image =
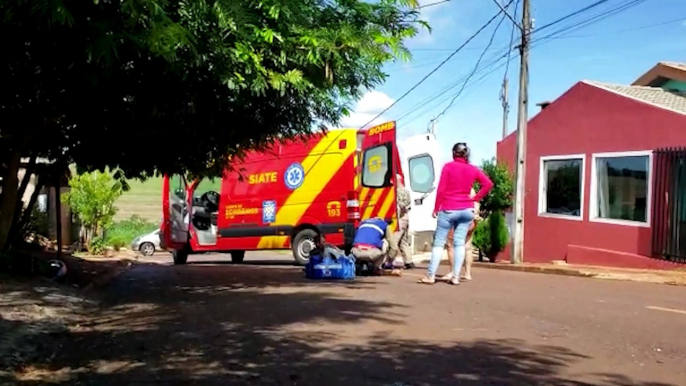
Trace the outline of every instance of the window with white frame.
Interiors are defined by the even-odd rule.
[[[607,153],[593,155],[593,165],[591,206],[590,217],[595,220],[606,220],[610,222],[645,224],[649,222],[651,152]]]
[[[573,156],[563,156],[541,157],[541,190],[539,196],[539,213],[545,215],[561,216],[578,219],[582,219],[583,191],[583,181],[584,159],[583,155],[577,155]]]

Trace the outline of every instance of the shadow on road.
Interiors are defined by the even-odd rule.
[[[363,334],[366,323],[395,325],[405,323],[401,314],[403,306],[388,302],[357,299],[350,288],[367,289],[382,288],[394,279],[371,279],[348,284],[334,283],[327,286],[305,281],[298,270],[277,268],[249,267],[240,270],[198,266],[170,267],[137,266],[135,274],[125,274],[109,287],[99,303],[67,303],[58,297],[61,288],[53,287],[31,293],[4,295],[0,308],[29,304],[44,308],[58,307],[67,328],[48,332],[41,330],[25,340],[42,346],[16,373],[0,373],[0,383],[41,386],[49,380],[57,384],[104,385],[177,384],[228,385],[561,385],[591,385],[560,375],[571,363],[588,358],[563,348],[550,346],[531,346],[516,340],[480,340],[459,344],[439,344],[410,339],[394,339],[381,333],[370,336]],[[604,375],[593,385],[656,386],[660,384],[637,383],[617,375]],[[16,330],[18,321],[0,318],[0,332],[10,325]],[[29,335],[34,321],[25,321],[22,327]]]

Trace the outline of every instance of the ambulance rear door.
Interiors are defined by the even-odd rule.
[[[436,191],[443,162],[440,156],[440,148],[434,133],[425,133],[407,138],[400,144],[404,174],[405,185],[409,189],[412,200],[412,207],[409,214],[410,218],[410,229],[415,235],[424,232],[432,234],[436,228],[436,220],[432,215],[436,198]]]
[[[375,217],[380,217],[385,219],[392,225],[393,229],[397,229],[396,175],[400,171],[396,140],[396,123],[392,121],[367,129],[362,140],[361,155],[360,191],[359,197],[360,205],[360,214],[362,220]]]

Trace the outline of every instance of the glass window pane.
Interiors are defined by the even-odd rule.
[[[597,207],[595,216],[599,218],[647,222],[647,214],[648,172],[649,156],[608,157],[596,159],[596,185]]]
[[[433,161],[431,156],[427,155],[411,158],[409,161],[410,183],[410,187],[412,191],[422,193],[429,193],[434,186],[435,179]]]
[[[387,147],[382,145],[366,150],[363,157],[362,185],[368,187],[376,188],[384,186],[389,168],[389,152]]]
[[[581,201],[582,159],[568,159],[566,160],[554,160],[544,161],[545,195],[545,199],[544,212],[552,214],[579,217],[581,216]]]

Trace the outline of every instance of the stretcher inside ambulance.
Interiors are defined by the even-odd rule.
[[[190,181],[179,175],[165,176],[163,184],[163,222],[161,227],[163,246],[171,250],[175,264],[185,264],[190,254],[209,252],[229,253],[234,264],[243,262],[246,251],[271,250],[291,250],[297,264],[306,264],[318,234],[325,234],[329,242],[349,251],[357,224],[364,218],[383,217],[397,230],[396,175],[404,175],[414,202],[410,222],[416,233],[435,229],[435,221],[431,216],[436,184],[438,147],[434,134],[427,133],[406,138],[401,150],[397,144],[395,122],[388,122],[365,130],[351,129],[337,129],[275,144],[268,150],[248,153],[240,161],[230,166],[221,178]]]

